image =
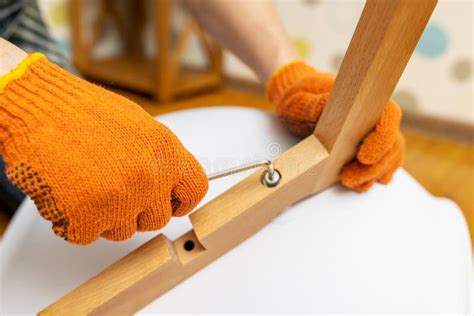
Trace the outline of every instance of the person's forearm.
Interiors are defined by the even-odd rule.
[[[0,77],[7,74],[19,64],[23,60],[27,57],[27,53],[22,50],[21,49],[2,38],[0,38]]]
[[[219,42],[232,52],[251,68],[262,81],[266,82],[276,69],[299,58],[286,32],[271,0],[183,0],[184,1],[192,15],[198,20],[199,24]]]

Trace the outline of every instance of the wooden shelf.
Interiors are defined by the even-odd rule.
[[[154,95],[156,92],[157,82],[156,73],[158,73],[158,65],[154,60],[130,58],[127,56],[119,56],[97,61],[90,61],[87,65],[83,65],[79,62],[75,62],[77,69],[87,77],[96,81],[103,82],[108,85],[124,88],[137,92],[150,95]],[[184,95],[218,87],[221,85],[222,80],[220,75],[202,70],[186,67],[182,68],[174,87],[175,91],[175,95]]]

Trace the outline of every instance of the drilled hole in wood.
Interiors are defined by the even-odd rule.
[[[189,240],[185,242],[183,246],[186,251],[192,251],[194,249],[195,245],[194,241],[190,240]]]

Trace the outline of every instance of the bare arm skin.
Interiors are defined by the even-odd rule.
[[[266,82],[274,71],[283,65],[299,58],[279,17],[271,0],[184,0],[191,13],[203,27],[225,47],[232,52],[251,68],[262,81]],[[0,37],[0,75],[6,74],[27,56],[25,52]]]
[[[4,39],[0,37],[0,77],[8,73],[18,65],[21,61],[27,57],[27,53],[22,50]]]
[[[295,50],[271,0],[183,0],[189,10],[203,28],[225,47],[231,51],[252,69],[264,83],[269,79],[273,72],[283,65],[300,58]]]

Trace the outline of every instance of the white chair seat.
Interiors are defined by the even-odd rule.
[[[396,312],[429,313],[433,312],[468,313],[471,307],[471,248],[467,226],[460,210],[452,201],[433,197],[404,170],[399,170],[389,186],[376,185],[369,193],[360,194],[335,186],[288,209],[253,237],[143,309],[142,313],[173,312],[208,312]],[[136,234],[131,240],[116,244],[102,239],[87,248],[71,245],[54,236],[47,221],[41,219],[31,201],[26,201],[17,213],[4,236],[1,247],[2,314],[36,313],[101,270],[154,236],[157,232]],[[269,113],[238,107],[214,107],[173,113],[157,118],[172,129],[209,172],[257,159],[273,158],[296,142]],[[205,203],[247,175],[244,173],[212,182]],[[187,218],[174,219],[162,232],[174,240],[191,227]]]

